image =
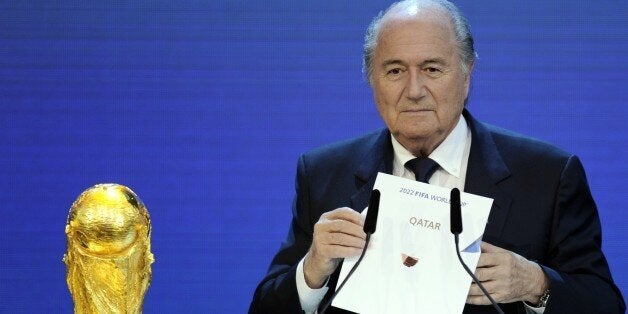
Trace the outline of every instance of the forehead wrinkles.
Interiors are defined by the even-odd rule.
[[[374,52],[375,59],[387,58],[391,57],[398,58],[406,57],[419,58],[449,57],[457,51],[455,36],[452,26],[441,12],[420,12],[419,15],[395,17],[387,19],[386,24],[382,26],[378,38],[378,42]],[[414,49],[404,49],[409,46]]]

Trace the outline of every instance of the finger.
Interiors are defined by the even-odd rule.
[[[489,267],[493,267],[499,265],[499,257],[497,253],[494,253],[482,252],[478,261],[477,268]]]
[[[334,252],[337,258],[348,258],[357,256],[361,254],[362,249],[348,247],[338,246],[334,246]]]
[[[485,282],[491,280],[495,280],[496,278],[496,267],[484,267],[480,268],[476,268],[475,274],[479,281],[481,282]]]
[[[470,288],[467,298],[467,303],[479,305],[486,305],[491,304],[490,300],[482,290],[477,284],[473,283]],[[500,292],[500,284],[496,281],[490,281],[482,283],[483,286],[490,296],[498,303],[502,301],[503,296]]]
[[[498,247],[486,242],[481,242],[481,252],[484,253],[484,252],[491,253],[500,253],[507,252],[507,251],[499,247]]]
[[[342,233],[327,233],[322,240],[322,244],[327,245],[335,245],[347,247],[351,247],[361,249],[364,247],[365,243],[364,239]]]
[[[484,296],[484,294],[481,290],[477,284],[473,283],[470,287],[468,294],[468,297],[473,297]]]
[[[364,239],[365,239],[366,235],[362,227],[352,222],[344,220],[335,220],[333,221],[329,221],[320,226],[321,230],[319,231],[321,232],[344,233],[350,235]]]
[[[353,247],[349,247],[340,245],[327,245],[325,249],[324,255],[330,258],[346,258],[358,256],[361,253],[362,249]]]
[[[485,281],[487,282],[482,282],[483,287],[486,289],[489,294],[493,297],[498,290],[498,286],[499,286],[498,282],[494,281]],[[468,294],[468,296],[484,296],[484,294],[481,288],[475,282],[471,284]]]
[[[346,220],[358,225],[361,227],[364,225],[365,216],[360,215],[359,213],[352,209],[347,207],[342,207],[329,212],[324,213],[321,217],[330,220],[335,220],[337,219]]]
[[[484,295],[480,296],[468,296],[466,302],[466,303],[474,305],[490,305],[491,303],[489,299]]]

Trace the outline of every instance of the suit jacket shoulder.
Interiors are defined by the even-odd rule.
[[[315,222],[323,212],[346,206],[360,211],[365,207],[378,172],[390,173],[392,169],[392,146],[390,140],[390,134],[387,129],[380,129],[359,137],[326,145],[303,154],[299,161],[297,172],[297,188],[307,191],[308,207],[311,219]]]
[[[511,160],[521,159],[526,160],[542,160],[546,162],[556,162],[564,164],[568,158],[573,155],[552,144],[533,138],[508,130],[491,125],[482,123],[490,133],[500,153],[504,159]]]
[[[341,171],[346,172],[348,168],[357,169],[359,161],[370,158],[373,159],[373,153],[383,145],[389,132],[385,129],[380,129],[361,136],[325,145],[312,150],[303,154],[308,169],[308,173],[318,173],[319,170],[325,175],[330,172]]]

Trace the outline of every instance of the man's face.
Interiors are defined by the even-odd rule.
[[[469,87],[470,76],[462,72],[454,31],[448,17],[442,12],[427,9],[411,15],[403,13],[385,17],[374,53],[370,80],[378,110],[390,131],[400,143],[415,155],[428,154],[439,145],[455,126],[462,111]]]

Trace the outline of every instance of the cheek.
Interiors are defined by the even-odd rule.
[[[384,96],[380,94],[375,97],[376,107],[379,114],[384,123],[388,126],[390,126],[393,122],[395,119],[394,110],[393,112],[394,107],[389,105],[387,101]]]
[[[382,116],[388,116],[393,108],[394,110],[394,103],[390,94],[389,87],[382,83],[378,83],[378,85],[373,87],[374,98],[378,110]]]
[[[394,81],[396,82],[380,82],[377,87],[377,91],[376,93],[378,102],[381,106],[386,108],[387,111],[394,111],[398,103],[403,92],[403,87],[400,82]]]
[[[444,112],[457,112],[461,111],[464,105],[464,101],[466,93],[467,87],[463,79],[458,79],[460,80],[453,81],[448,84],[443,84],[434,89],[434,97],[439,105],[439,111]]]

